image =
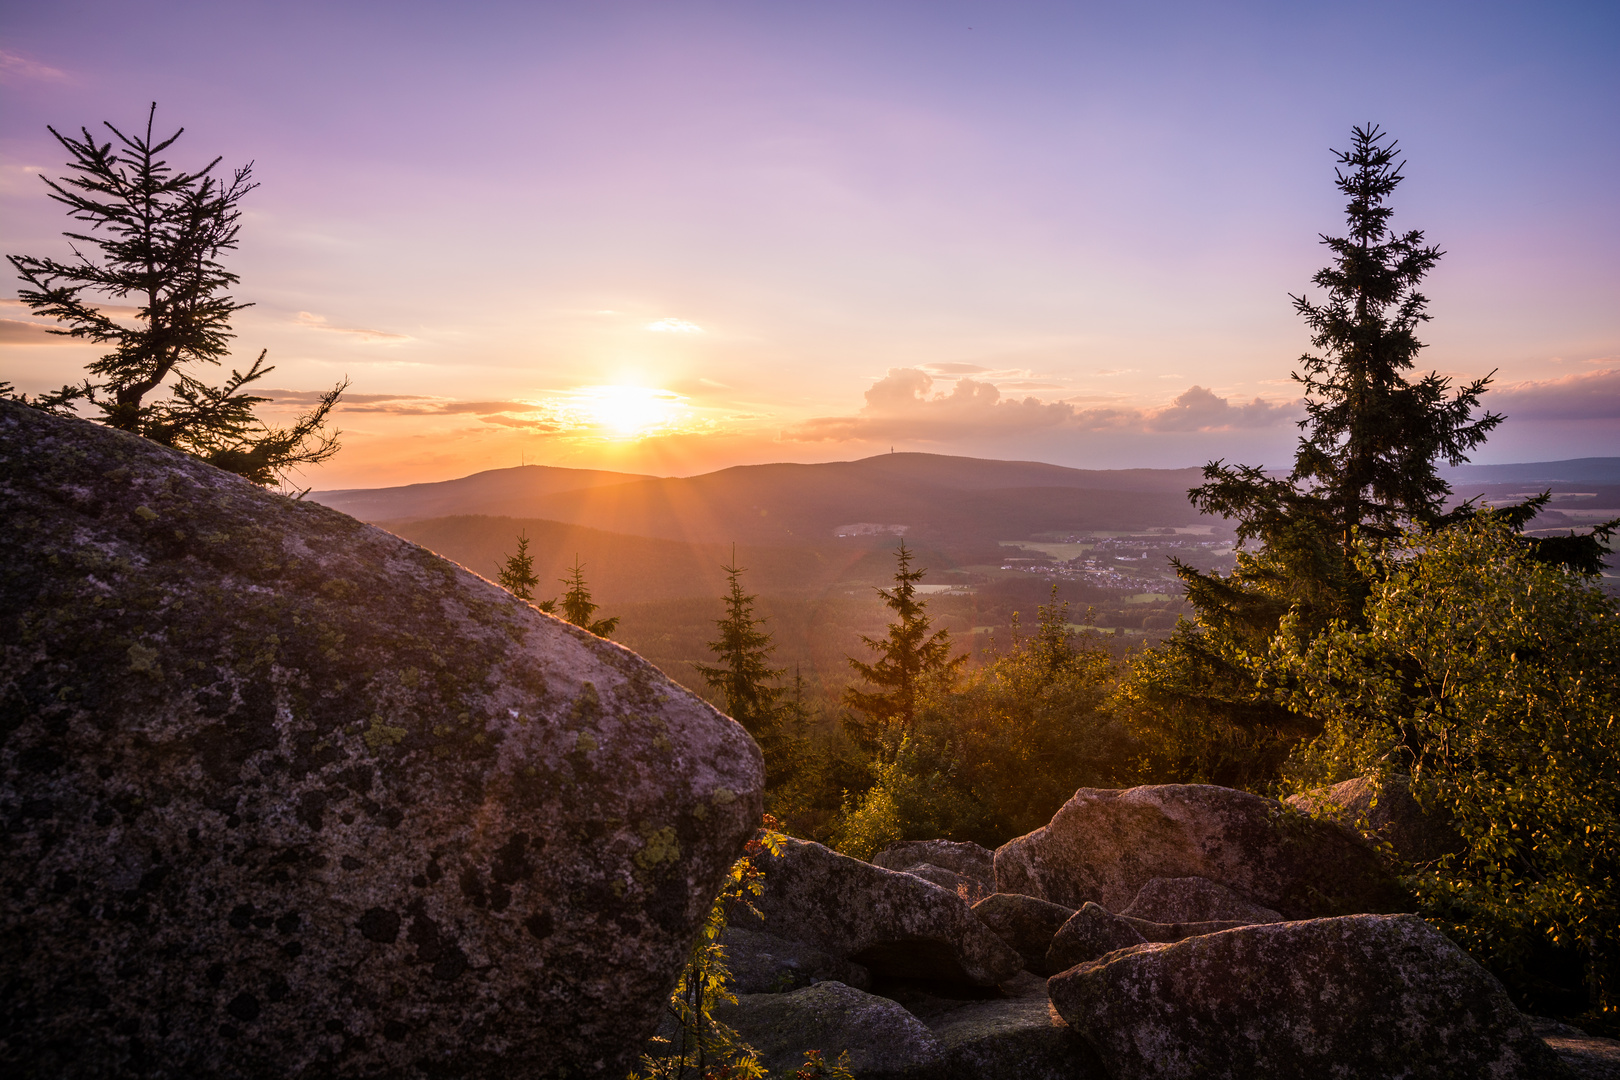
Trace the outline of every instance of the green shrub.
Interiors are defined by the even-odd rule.
[[[1322,734],[1293,754],[1286,773],[1299,790],[1364,774],[1405,773],[1420,804],[1449,818],[1465,843],[1462,852],[1416,871],[1410,881],[1428,913],[1526,998],[1536,996],[1535,971],[1549,948],[1580,956],[1590,1005],[1613,1018],[1620,973],[1620,729],[1616,696],[1620,686],[1620,613],[1590,578],[1538,559],[1503,519],[1488,514],[1448,530],[1406,533],[1393,553],[1381,559],[1365,544],[1357,553],[1372,584],[1361,629],[1337,623],[1307,641],[1283,625],[1267,656],[1251,658],[1256,672],[1293,709],[1322,723]]]

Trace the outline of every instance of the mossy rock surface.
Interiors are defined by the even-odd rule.
[[[961,895],[906,872],[892,871],[834,852],[819,843],[787,838],[778,854],[759,857],[765,876],[763,892],[756,903],[764,922],[747,921],[749,927],[787,940],[811,943],[832,955],[864,966],[875,976],[992,986],[1021,971],[1022,957],[978,919]]]
[[[1151,880],[1198,877],[1219,884],[1246,900],[1292,919],[1409,910],[1409,900],[1376,852],[1358,836],[1334,822],[1314,819],[1273,799],[1213,785],[1158,785],[1124,789],[1080,789],[1044,827],[1002,845],[993,857],[997,892],[1029,895],[1076,909],[1092,901],[1113,912],[1125,909]]]
[[[288,499],[133,436],[0,402],[0,897],[0,1059],[10,1076],[623,1076],[638,1032],[650,1032],[709,901],[759,819],[762,759],[746,732],[626,649],[559,622],[433,553],[324,507]]]
[[[1049,980],[1050,999],[1062,1018],[1095,1048],[1111,1080],[1181,1080],[1190,1076],[1241,1080],[1354,1080],[1379,1076],[1412,1080],[1552,1080],[1570,1075],[1517,1011],[1496,979],[1436,930],[1414,915],[1358,915],[1250,926],[1165,944],[1138,945],[1077,966]]]

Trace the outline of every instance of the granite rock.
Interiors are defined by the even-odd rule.
[[[899,872],[907,873],[939,886],[957,894],[971,904],[987,895],[988,884],[977,879],[965,877],[953,871],[932,864],[925,863],[905,868]]]
[[[1372,777],[1354,778],[1321,790],[1290,796],[1285,802],[1301,811],[1331,818],[1374,839],[1388,843],[1397,858],[1409,863],[1426,863],[1460,850],[1464,844],[1442,813],[1425,810],[1411,794],[1409,778],[1394,774],[1381,782]]]
[[[733,925],[726,928],[720,942],[725,948],[725,962],[732,976],[731,989],[738,994],[779,993],[798,989],[824,981],[836,981],[863,991],[870,986],[870,975],[862,966],[836,956],[812,944],[795,941]],[[737,919],[752,922],[746,914]]]
[[[1073,909],[1020,894],[995,893],[974,904],[973,913],[986,925],[1020,954],[1027,970],[1037,975],[1050,975],[1061,969],[1050,969],[1047,965],[1047,955],[1054,936],[1074,913]]]
[[[1552,1049],[1577,1080],[1620,1080],[1620,1041],[1591,1035],[1579,1028],[1550,1018],[1530,1016],[1528,1020],[1534,1033]]]
[[[949,999],[913,992],[898,1000],[925,1024],[938,1041],[945,1062],[941,1076],[954,1080],[1106,1080],[1106,1075],[1092,1048],[1051,1009],[1044,980],[1025,971],[1000,985],[996,996],[977,999]]]
[[[944,840],[924,841],[907,841],[891,845],[872,859],[874,865],[894,870],[907,870],[926,864],[942,868],[989,887],[994,881],[994,852],[977,844]]]
[[[1075,908],[1091,900],[1112,911],[1125,908],[1153,878],[1203,877],[1292,919],[1353,913],[1398,911],[1407,900],[1375,852],[1358,837],[1333,822],[1313,819],[1269,798],[1211,785],[1163,785],[1123,789],[1080,789],[1045,827],[1005,843],[995,854],[996,891],[1021,893]]]
[[[1145,883],[1130,904],[1117,914],[1159,924],[1220,922],[1234,924],[1252,924],[1284,921],[1283,916],[1274,910],[1252,903],[1224,886],[1200,877],[1154,878]]]
[[[835,956],[861,964],[876,975],[993,985],[1015,974],[1023,967],[1021,957],[976,918],[966,901],[956,893],[912,875],[885,869],[831,851],[819,843],[790,839],[784,842],[781,855],[760,855],[765,875],[763,892],[756,902],[765,919],[758,929],[784,939],[813,943]]]
[[[1095,903],[1087,902],[1061,926],[1052,939],[1045,961],[1046,970],[1062,972],[1080,963],[1094,960],[1109,953],[1143,944],[1148,940],[1133,922],[1116,915]]]
[[[848,1052],[847,1065],[858,1080],[931,1080],[939,1075],[943,1059],[938,1041],[921,1022],[895,1002],[831,981],[788,993],[739,995],[736,1004],[721,1004],[714,1009],[716,1018],[734,1028],[746,1043],[758,1051],[761,1062],[773,1075],[790,1075],[804,1063],[806,1050],[820,1050],[829,1062]]]
[[[1320,1078],[1401,1077],[1410,1080],[1475,1077],[1509,1080],[1568,1076],[1552,1051],[1531,1030],[1497,981],[1449,940],[1416,916],[1359,915],[1250,926],[1173,943],[1143,945],[1076,966],[1048,981],[1057,1012],[1095,1048],[1112,1080],[1163,1078]]]
[[[654,1024],[713,896],[760,819],[762,758],[743,729],[626,649],[562,623],[434,554],[319,505],[288,499],[133,435],[0,401],[0,841],[0,1062],[11,1075],[221,1077],[558,1075],[622,1077]]]

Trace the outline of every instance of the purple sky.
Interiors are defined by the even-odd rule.
[[[177,161],[257,162],[240,252],[240,352],[269,348],[286,406],[346,374],[354,381],[344,454],[305,479],[319,488],[440,479],[522,461],[686,473],[747,461],[847,459],[894,447],[1106,467],[1289,460],[1298,412],[1288,375],[1308,341],[1288,303],[1325,259],[1316,237],[1342,225],[1330,154],[1359,122],[1379,122],[1402,141],[1410,178],[1395,197],[1397,227],[1422,229],[1449,252],[1429,281],[1425,365],[1464,378],[1499,370],[1489,405],[1511,416],[1475,460],[1487,462],[1620,454],[1620,9],[1613,4],[1368,4],[704,3],[434,4],[80,3],[8,4],[0,18],[0,215],[6,252],[64,256],[64,221],[35,174],[59,172],[64,156],[44,127],[137,123],[155,99],[162,127],[186,126]],[[31,392],[70,381],[89,353],[46,341],[14,300],[0,302],[0,376]]]

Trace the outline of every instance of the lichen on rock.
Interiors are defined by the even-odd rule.
[[[0,813],[8,826],[0,838],[0,1061],[52,1076],[555,1075],[623,1075],[659,1012],[712,897],[759,820],[762,761],[747,733],[629,651],[567,625],[421,548],[324,507],[288,499],[133,436],[0,401]]]
[[[1030,895],[1076,909],[1090,900],[1114,912],[1126,908],[1151,879],[1200,877],[1226,887],[1248,901],[1293,919],[1400,910],[1409,902],[1374,851],[1356,836],[1333,822],[1315,820],[1273,799],[1211,785],[1160,785],[1123,789],[1080,789],[1044,827],[1005,843],[995,853],[996,892]]]

